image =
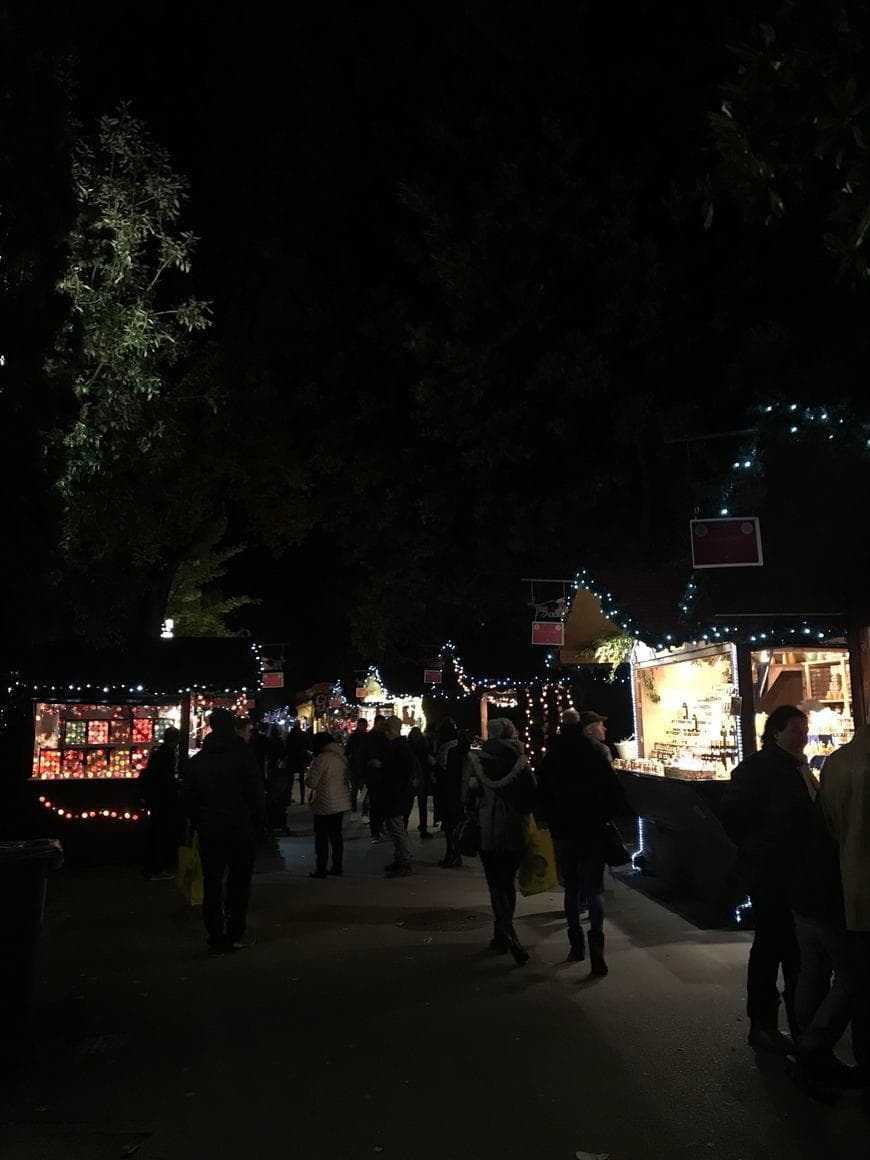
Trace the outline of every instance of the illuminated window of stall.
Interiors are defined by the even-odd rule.
[[[740,758],[739,709],[733,648],[689,648],[656,663],[640,664],[634,673],[640,744],[638,757],[627,764],[632,769],[692,780],[727,779]]]
[[[827,755],[850,740],[854,730],[848,649],[843,647],[822,649],[775,648],[756,651],[752,654],[753,684],[755,691],[756,718],[755,723],[758,745],[768,716],[774,709],[782,705],[795,705],[807,714],[809,723],[809,738],[806,754],[812,766],[820,767]]]
[[[35,723],[32,780],[93,780],[135,778],[144,767],[153,746],[161,740],[169,726],[181,727],[181,704],[147,705],[104,705],[69,703],[38,703],[35,708]]]

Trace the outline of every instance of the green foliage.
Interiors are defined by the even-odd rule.
[[[161,436],[165,425],[150,405],[164,395],[167,373],[183,352],[187,336],[208,326],[207,304],[190,297],[179,300],[172,281],[189,273],[195,240],[192,234],[176,228],[186,193],[186,181],[173,173],[166,151],[152,140],[146,126],[123,104],[114,115],[101,117],[95,137],[79,136],[71,166],[79,213],[69,236],[68,265],[58,287],[70,300],[73,320],[53,361],[54,372],[69,373],[78,403],[77,418],[64,437],[68,461],[60,483],[67,500],[76,499],[76,486],[107,471],[134,447],[146,453]]]
[[[176,636],[217,636],[224,637],[238,634],[227,625],[227,617],[239,609],[257,602],[249,596],[223,597],[219,582],[225,575],[228,562],[245,550],[245,544],[218,547],[227,527],[223,524],[216,527],[197,545],[178,568],[168,598],[166,616],[174,620],[174,632]]]
[[[837,258],[841,274],[862,279],[870,274],[866,245],[870,221],[870,86],[867,82],[870,46],[870,13],[864,3],[799,4],[784,0],[761,7],[747,38],[735,46],[736,73],[723,87],[721,109],[710,118],[730,186],[749,216],[769,223],[791,217],[808,238],[813,237]],[[708,201],[708,223],[713,220],[713,200]]]
[[[611,665],[609,677],[611,684],[615,681],[619,665],[628,662],[636,639],[628,632],[618,632],[600,638],[593,642],[592,646],[596,663]]]

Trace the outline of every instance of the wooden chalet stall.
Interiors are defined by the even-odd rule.
[[[240,639],[175,638],[160,640],[120,654],[47,656],[38,670],[33,666],[22,667],[16,686],[18,700],[31,703],[30,745],[21,755],[20,769],[3,773],[28,780],[34,811],[32,826],[42,834],[56,834],[79,847],[121,831],[134,832],[142,818],[137,781],[151,751],[171,725],[181,731],[180,765],[199,748],[208,730],[207,717],[212,708],[225,707],[242,715],[252,706],[261,679],[257,647]]]

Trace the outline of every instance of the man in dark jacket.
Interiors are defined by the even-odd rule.
[[[749,957],[747,983],[750,1046],[785,1055],[793,1046],[778,1030],[778,975],[781,966],[784,983],[783,996],[790,1031],[796,1036],[795,989],[801,960],[790,903],[792,884],[802,856],[800,848],[812,810],[815,793],[813,777],[804,759],[808,728],[806,716],[798,707],[785,705],[773,710],[766,723],[760,751],[747,757],[732,771],[731,784],[720,809],[720,820],[739,850],[738,870],[752,903],[754,939]]]
[[[172,838],[173,824],[177,825],[176,809],[177,805],[177,753],[181,735],[177,728],[170,726],[165,729],[162,741],[151,753],[145,767],[139,775],[139,790],[141,799],[147,812],[143,874],[150,880],[167,880],[174,877],[167,869],[173,846]]]
[[[381,795],[379,789],[383,774],[383,766],[387,739],[385,732],[387,720],[382,714],[376,714],[371,728],[365,735],[363,748],[364,760],[364,782],[368,792],[369,804],[369,819],[371,840],[376,843],[382,841],[385,815],[380,812]]]
[[[585,960],[584,936],[580,922],[580,898],[587,899],[590,921],[589,948],[593,975],[606,975],[608,970],[604,956],[604,874],[606,854],[606,827],[615,815],[629,812],[621,785],[608,762],[584,733],[579,714],[573,709],[563,714],[560,734],[552,738],[538,774],[538,787],[543,810],[552,836],[564,885],[564,901],[568,930],[570,961]]]
[[[359,794],[364,784],[365,776],[365,758],[368,723],[366,719],[361,717],[357,720],[354,730],[348,739],[345,754],[350,768],[351,778],[352,800],[351,808],[353,813],[357,811]]]
[[[386,721],[383,733],[385,741],[382,751],[380,775],[375,788],[371,806],[385,822],[387,832],[393,843],[395,860],[385,868],[388,877],[403,877],[412,874],[411,853],[405,819],[410,812],[413,802],[413,755],[409,742],[401,734],[401,721],[396,717],[391,717]]]
[[[211,951],[218,954],[244,946],[247,910],[254,863],[255,839],[264,822],[265,800],[263,781],[258,764],[249,747],[237,736],[234,715],[227,710],[215,708],[209,719],[211,731],[206,737],[201,751],[189,761],[185,785],[186,812],[198,834],[204,886],[203,915]]]

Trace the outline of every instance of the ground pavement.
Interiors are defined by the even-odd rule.
[[[746,1045],[743,984],[748,935],[698,929],[622,880],[607,878],[609,978],[592,982],[584,965],[567,964],[564,922],[555,892],[522,901],[517,927],[533,958],[523,969],[487,951],[491,923],[479,864],[448,872],[437,867],[444,839],[415,844],[418,862],[414,877],[386,882],[380,872],[390,848],[371,844],[363,822],[350,823],[344,879],[310,880],[311,844],[304,813],[292,819],[299,835],[281,841],[287,872],[256,875],[252,903],[256,946],[223,958],[206,957],[199,912],[188,910],[171,883],[146,883],[133,868],[59,871],[50,878],[43,977],[36,1006],[36,1047],[22,1079],[0,1099],[0,1156],[5,1160],[190,1160],[236,1156],[251,1160],[569,1160],[590,1156],[621,1160],[779,1160],[851,1159],[870,1155],[866,1104],[851,1093],[829,1106],[810,1101],[784,1076],[780,1062],[758,1059]]]

